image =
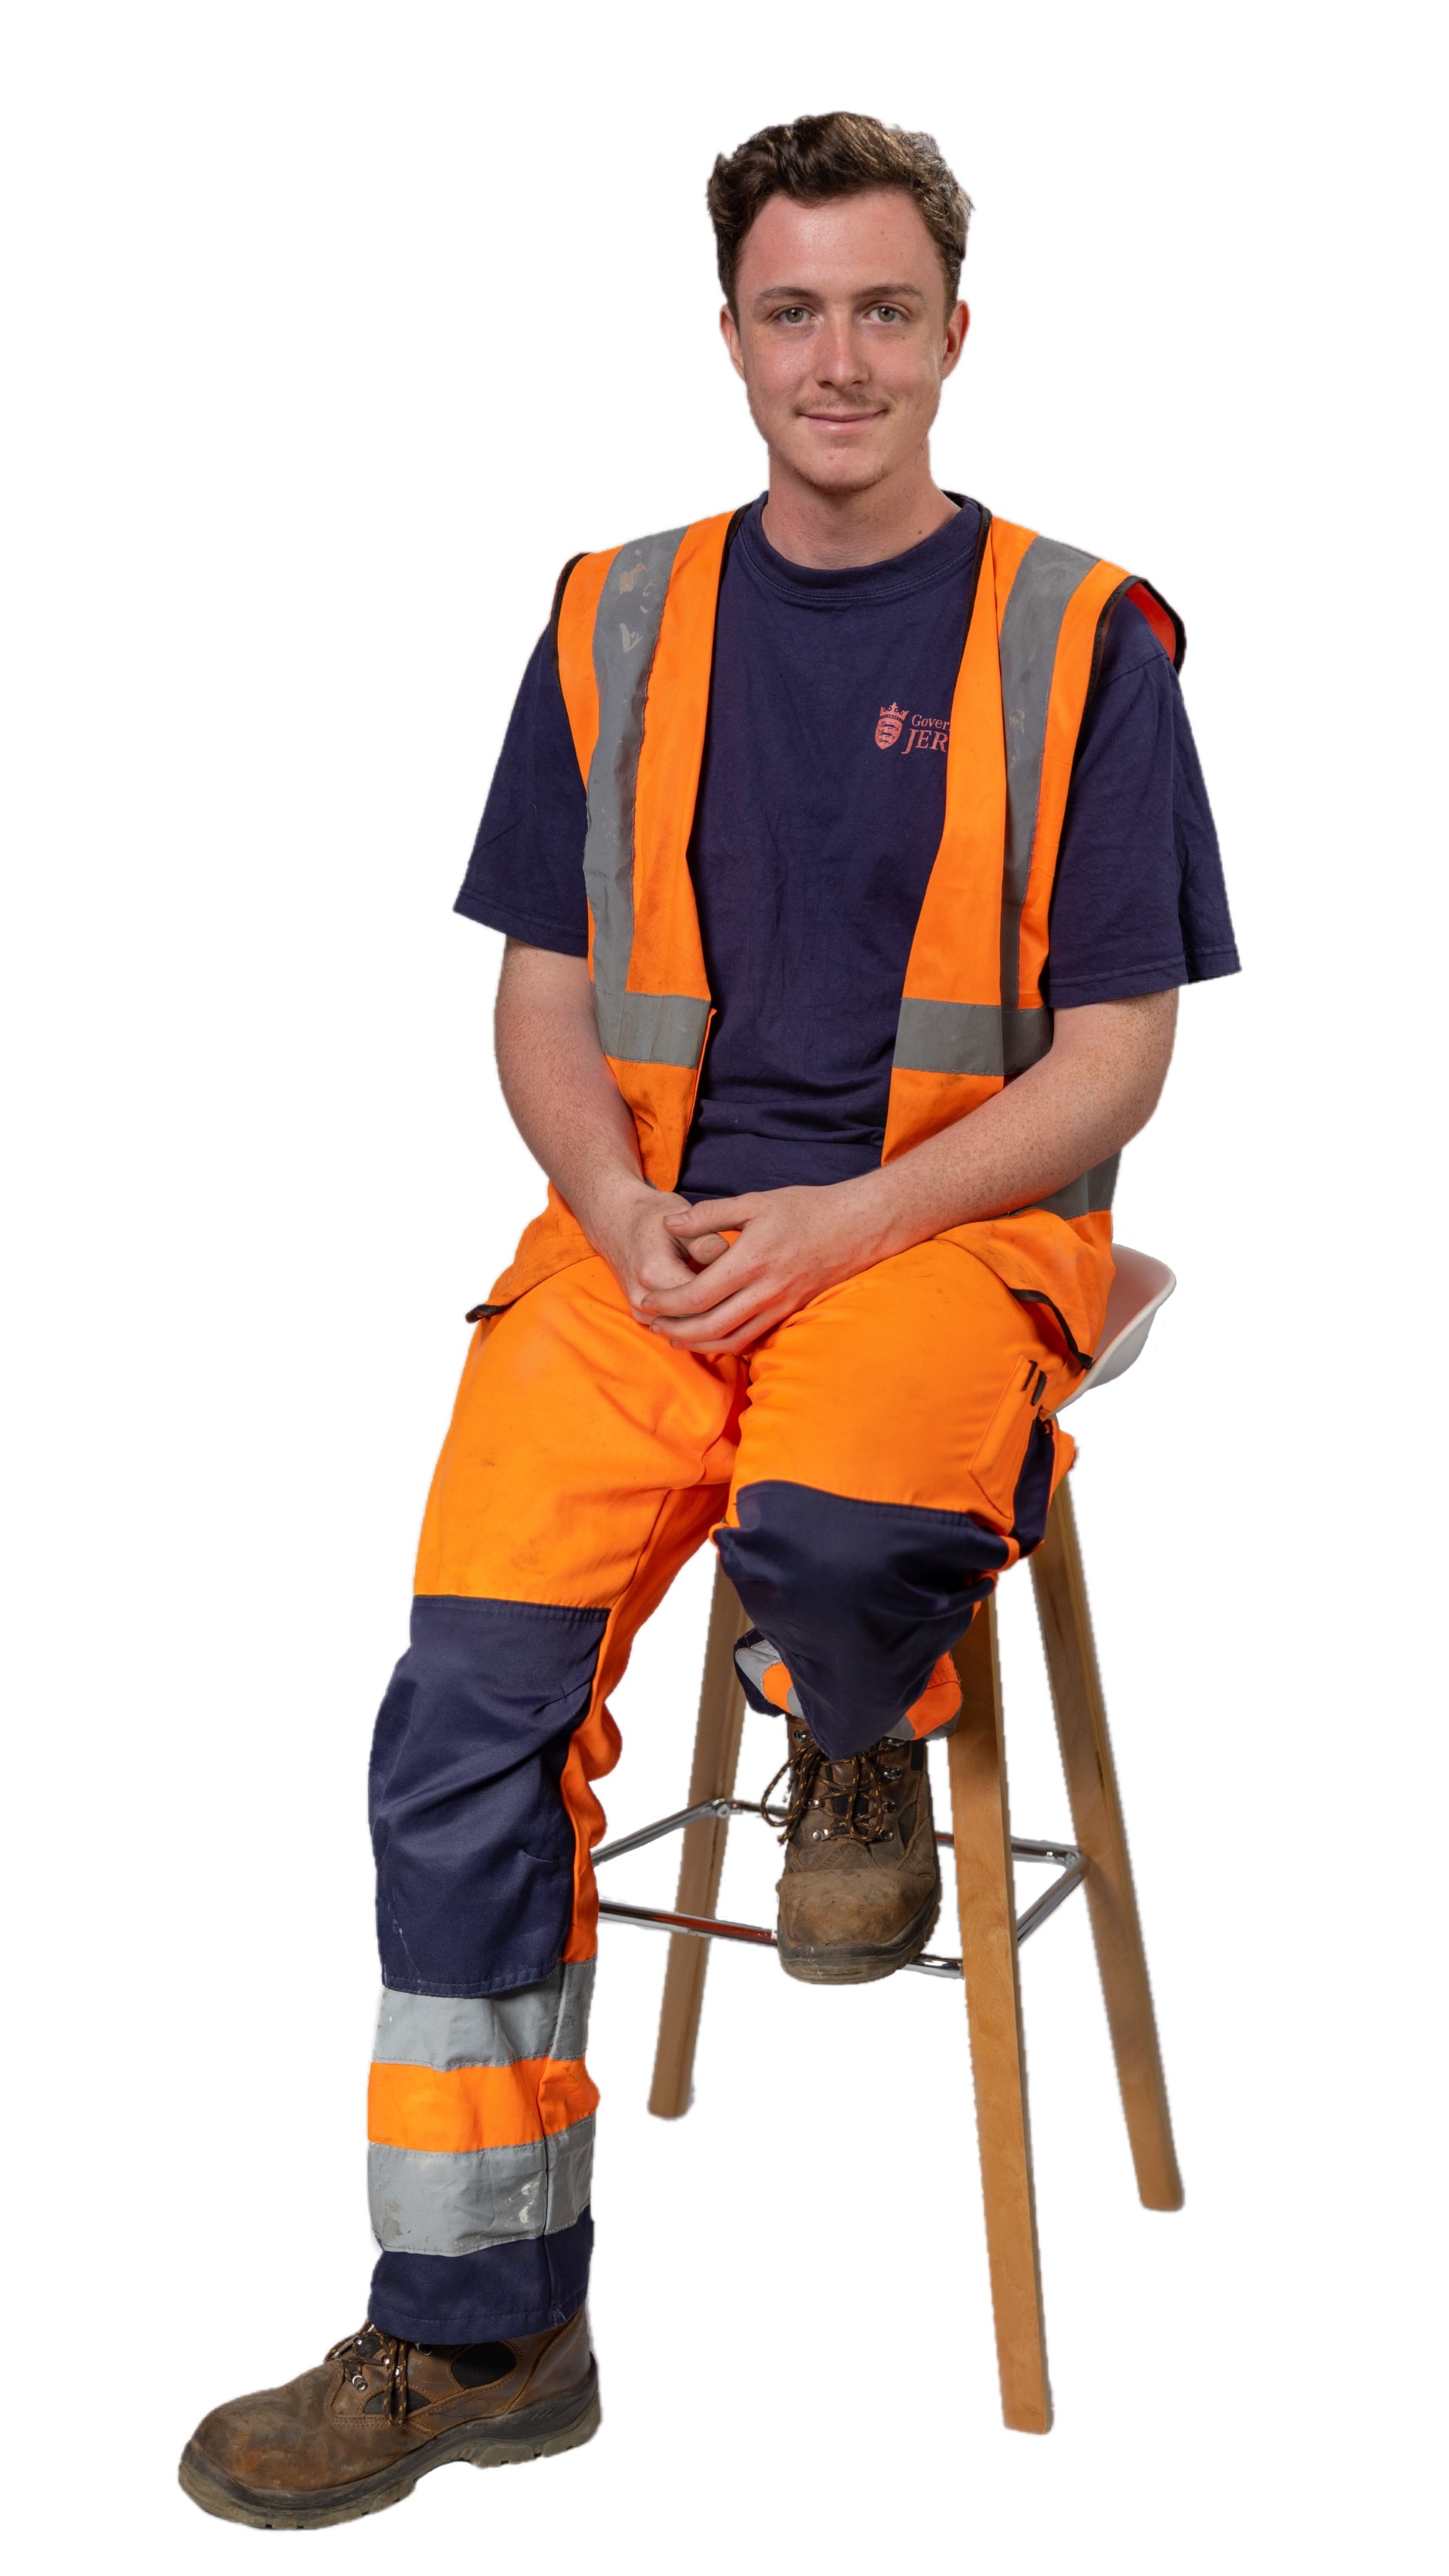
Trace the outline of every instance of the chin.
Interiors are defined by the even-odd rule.
[[[791,460],[803,480],[822,493],[844,495],[871,489],[886,478],[894,460],[879,454],[840,453],[824,455],[815,450]]]

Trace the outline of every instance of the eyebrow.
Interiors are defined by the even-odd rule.
[[[856,291],[852,300],[875,301],[910,296],[924,300],[924,291],[920,286],[907,282],[876,285]],[[820,300],[820,290],[808,287],[783,285],[759,289],[751,300],[756,304],[781,298],[804,301]]]

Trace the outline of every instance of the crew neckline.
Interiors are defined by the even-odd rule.
[[[870,564],[833,568],[799,566],[778,553],[763,534],[762,517],[768,494],[761,494],[749,508],[740,524],[733,553],[741,556],[752,578],[771,592],[798,605],[825,608],[867,602],[878,604],[903,598],[958,575],[974,553],[981,520],[980,505],[966,496],[948,491],[947,497],[957,503],[956,516],[900,555]]]

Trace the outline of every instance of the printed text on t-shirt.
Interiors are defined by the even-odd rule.
[[[944,753],[948,750],[950,718],[935,719],[907,711],[892,701],[891,705],[881,707],[875,729],[875,742],[881,750],[891,750],[905,731],[907,738],[900,746],[904,755],[919,750],[932,750]]]

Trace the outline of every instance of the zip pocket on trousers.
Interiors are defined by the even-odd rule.
[[[1040,1369],[1035,1357],[1019,1358],[986,1427],[971,1464],[971,1473],[987,1492],[993,1491],[994,1473],[1005,1456],[1012,1459],[1012,1489],[1034,1417],[1032,1391]]]

